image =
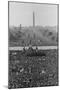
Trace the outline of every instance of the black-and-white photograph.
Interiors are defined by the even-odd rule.
[[[8,41],[9,45],[8,49],[9,53],[8,68],[8,87],[9,89],[20,88],[40,87],[54,86],[58,86],[59,85],[58,76],[58,36],[59,30],[58,15],[58,11],[59,7],[58,4],[40,3],[25,2],[13,1],[9,1],[8,4],[8,37],[9,37]]]

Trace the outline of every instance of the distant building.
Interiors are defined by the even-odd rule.
[[[20,31],[22,29],[22,25],[20,23]]]

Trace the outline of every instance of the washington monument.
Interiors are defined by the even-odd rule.
[[[33,11],[33,27],[35,27],[35,13]]]

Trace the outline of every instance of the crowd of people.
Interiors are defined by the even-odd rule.
[[[40,54],[41,51],[42,55],[35,55],[33,54],[33,56],[29,55],[31,56],[27,55],[27,53],[31,53],[31,52],[31,51],[27,50],[29,51],[22,50],[24,51],[9,51],[9,83],[8,88],[22,88],[35,87],[50,86],[54,86],[56,85],[57,87],[58,83],[58,50],[40,50],[36,51],[40,53],[38,54]],[[32,52],[32,53],[34,52],[32,50]]]

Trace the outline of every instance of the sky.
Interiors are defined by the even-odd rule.
[[[56,26],[57,24],[57,12],[58,10],[57,5],[43,4],[28,3],[24,3],[14,2],[9,2],[9,26],[19,26],[21,24],[23,26],[32,26],[33,24],[33,10],[35,14],[35,25],[42,26]]]

